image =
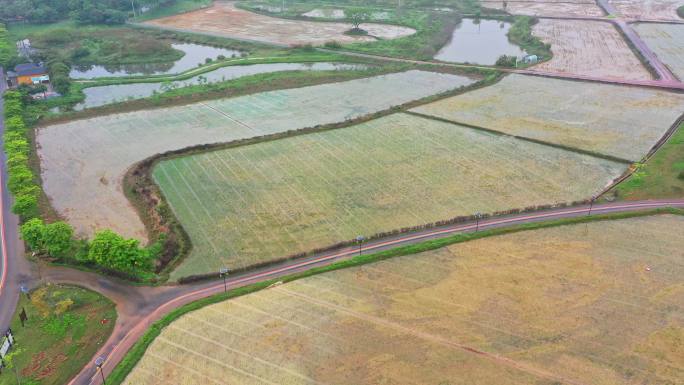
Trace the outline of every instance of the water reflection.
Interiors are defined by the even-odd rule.
[[[173,43],[173,48],[185,52],[184,56],[175,62],[116,65],[88,65],[74,66],[70,73],[70,78],[81,79],[85,79],[101,77],[118,77],[146,75],[177,74],[191,69],[197,67],[200,63],[204,63],[207,58],[214,60],[220,55],[227,57],[240,56],[240,51],[189,43]]]
[[[356,64],[324,63],[276,63],[274,64],[261,64],[223,67],[186,80],[162,83],[140,83],[104,86],[87,88],[83,90],[86,96],[85,101],[76,106],[76,110],[109,104],[114,102],[149,97],[155,93],[188,86],[206,83],[216,83],[254,74],[298,70],[313,70],[317,71],[328,70],[338,70],[363,69],[367,66]]]
[[[511,26],[510,23],[494,20],[485,20],[463,19],[454,31],[451,39],[438,53],[434,59],[451,62],[470,63],[489,65],[493,65],[501,55],[523,56],[526,53],[518,46],[509,42],[507,34]]]

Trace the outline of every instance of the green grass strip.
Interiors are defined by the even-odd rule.
[[[306,271],[264,281],[235,289],[198,300],[175,309],[151,325],[142,337],[137,341],[111,373],[107,379],[107,384],[120,385],[140,360],[150,345],[163,330],[174,321],[186,314],[212,304],[259,291],[279,282],[285,283],[320,274],[337,270],[364,265],[396,257],[420,253],[451,245],[483,238],[514,233],[524,231],[592,222],[624,219],[662,214],[684,215],[684,210],[673,208],[663,208],[659,209],[566,218],[549,221],[529,223],[502,228],[489,229],[474,233],[460,233],[440,239],[430,240],[412,245],[403,246],[375,253],[353,257],[349,259],[338,261],[326,266],[316,267]]]

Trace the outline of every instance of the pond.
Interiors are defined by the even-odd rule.
[[[357,64],[323,63],[275,63],[271,64],[239,65],[223,67],[185,80],[163,83],[139,83],[103,86],[86,88],[83,91],[86,96],[85,101],[75,106],[76,110],[104,105],[119,101],[143,98],[151,96],[156,92],[205,83],[216,83],[254,74],[299,70],[312,70],[316,71],[335,70],[364,69],[368,66]]]
[[[493,65],[501,55],[521,56],[525,54],[524,50],[509,41],[507,35],[511,25],[510,23],[494,20],[487,20],[483,19],[476,21],[473,19],[463,19],[461,23],[456,27],[450,40],[436,55],[435,59],[449,62],[470,63],[486,65]]]
[[[198,67],[199,63],[204,63],[206,58],[210,58],[214,60],[220,55],[227,57],[238,57],[242,54],[239,51],[203,45],[188,43],[173,43],[172,47],[185,53],[182,58],[174,62],[115,65],[88,65],[74,66],[70,73],[70,77],[76,79],[86,79],[102,77],[118,77],[148,75],[177,74]]]

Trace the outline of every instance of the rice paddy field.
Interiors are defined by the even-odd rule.
[[[644,42],[648,45],[663,63],[667,65],[674,75],[681,80],[684,79],[684,25],[678,24],[634,23],[635,29]]]
[[[322,45],[327,42],[332,41],[343,43],[370,41],[375,41],[375,37],[382,39],[393,39],[408,36],[414,34],[416,30],[406,27],[386,24],[368,23],[363,23],[363,29],[368,32],[368,36],[348,35],[344,33],[352,28],[351,23],[333,22],[324,22],[293,20],[271,17],[251,12],[237,8],[232,1],[217,1],[210,7],[195,11],[149,21],[144,24],[160,27],[194,32],[216,34],[228,37],[246,40],[287,45],[307,44]]]
[[[491,86],[417,107],[411,111],[464,124],[472,125],[505,133],[632,161],[639,161],[667,131],[684,110],[684,95],[651,89],[546,78],[513,74]]]
[[[632,51],[616,28],[611,23],[596,21],[548,19],[540,19],[533,29],[533,34],[546,43],[550,44],[553,55],[552,60],[536,65],[533,69],[538,70],[609,78],[633,80],[651,80],[652,76]]]
[[[194,244],[190,254],[172,274],[171,279],[216,271],[221,267],[241,268],[355,238],[359,234],[368,235],[478,212],[490,212],[538,204],[564,202],[584,199],[597,192],[627,169],[623,164],[438,121],[400,113],[351,127],[166,160],[158,163],[152,175]]]
[[[677,13],[677,8],[684,5],[684,1],[680,0],[608,0],[618,11],[620,15],[627,18],[645,20],[682,20]]]
[[[684,374],[684,263],[684,218],[680,216],[656,216],[551,228],[482,239],[431,251],[310,277],[202,308],[179,318],[161,332],[123,384],[132,385],[163,384],[378,384],[521,385],[584,384],[603,385],[680,384]]]
[[[156,154],[200,144],[222,142],[326,124],[342,122],[473,83],[475,78],[414,70],[362,79],[301,88],[275,91],[234,98],[203,102],[184,106],[141,111],[103,116],[44,127],[37,130],[36,138],[41,167],[43,187],[53,206],[81,235],[91,236],[98,229],[109,228],[126,236],[146,240],[144,225],[122,192],[122,177],[133,164]]]
[[[597,17],[604,16],[602,9],[597,5],[595,1],[581,0],[570,1],[546,0],[509,0],[507,3],[506,12],[516,15],[521,15],[557,17]],[[484,7],[492,9],[503,9],[503,1],[493,0],[483,0],[479,3]]]

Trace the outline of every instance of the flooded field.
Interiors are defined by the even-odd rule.
[[[676,10],[680,6],[684,5],[684,1],[680,0],[608,0],[618,11],[624,17],[633,19],[648,20],[682,20],[678,15]]]
[[[375,385],[379,384],[482,385],[615,385],[680,384],[684,374],[682,342],[684,335],[684,218],[680,216],[659,216],[558,227],[493,237],[309,277],[212,305],[184,315],[163,330],[125,381],[124,385],[287,384]]]
[[[173,43],[172,47],[185,53],[182,58],[175,62],[169,63],[153,63],[137,64],[115,65],[94,65],[74,66],[70,73],[70,77],[76,79],[85,79],[103,77],[119,77],[149,75],[175,74],[187,71],[205,63],[206,57],[214,60],[221,55],[227,58],[242,56],[239,51],[196,44],[188,43]]]
[[[634,80],[648,80],[653,78],[630,48],[616,28],[611,23],[597,21],[542,19],[534,26],[533,34],[546,43],[551,44],[553,58],[549,61],[536,65],[534,69],[539,70],[600,77]]]
[[[674,93],[644,88],[630,87],[520,75],[509,75],[497,84],[415,108],[414,112],[439,117],[459,123],[469,124],[518,136],[611,156],[630,161],[639,161],[665,133],[684,111],[684,94]]]
[[[159,153],[205,143],[223,142],[332,123],[342,122],[473,83],[477,80],[467,77],[414,70],[368,78],[301,88],[260,93],[246,96],[198,103],[189,105],[109,115],[43,127],[36,132],[42,175],[43,187],[53,206],[80,234],[91,235],[98,229],[109,228],[127,237],[146,238],[144,226],[122,191],[122,179],[127,169],[137,162]]]
[[[436,54],[435,59],[448,62],[473,63],[487,65],[493,65],[501,55],[520,56],[525,54],[521,48],[508,40],[507,33],[512,24],[496,20],[485,20],[463,19],[461,23],[455,28],[451,40]]]
[[[282,71],[320,71],[354,69],[359,69],[364,67],[363,65],[328,63],[276,63],[272,64],[239,65],[223,67],[185,80],[166,83],[141,83],[114,85],[87,88],[83,90],[86,97],[85,101],[75,106],[76,110],[95,107],[121,101],[143,98],[151,96],[157,92],[162,92],[166,90],[200,84],[221,82],[245,76]]]
[[[670,24],[642,23],[635,23],[634,27],[638,34],[653,51],[663,63],[667,65],[674,75],[681,80],[684,80],[684,25]]]
[[[363,28],[371,36],[351,36],[344,33],[353,27],[348,23],[303,21],[283,19],[261,15],[236,8],[233,2],[223,1],[216,1],[212,7],[179,15],[149,21],[147,24],[175,29],[218,34],[228,37],[286,45],[307,44],[321,45],[330,41],[344,43],[376,40],[373,36],[383,39],[392,39],[415,34],[415,30],[406,27],[383,24],[364,23]]]
[[[512,14],[536,16],[561,17],[575,16],[576,17],[597,17],[605,15],[603,11],[594,1],[581,0],[571,1],[528,0],[512,1],[508,0],[507,3],[506,11]],[[483,7],[503,10],[503,1],[497,1],[483,0],[481,3]]]
[[[172,274],[172,278],[213,272],[224,266],[232,269],[250,266],[293,254],[331,245],[363,234],[368,235],[437,221],[463,215],[584,199],[598,192],[626,170],[626,165],[460,126],[406,114],[395,114],[355,126],[241,147],[188,156],[161,162],[152,174],[194,244],[191,253]]]
[[[345,14],[343,9],[338,9],[320,8],[318,9],[314,9],[302,14],[302,16],[314,18],[337,19],[345,19]],[[371,20],[387,20],[390,16],[388,12],[381,11],[371,12]]]

